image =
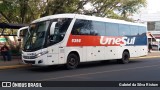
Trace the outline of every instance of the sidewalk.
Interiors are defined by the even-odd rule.
[[[11,69],[23,67],[28,67],[30,65],[27,65],[23,64],[21,59],[19,58],[21,57],[17,57],[15,58],[14,58],[10,61],[3,61],[1,57],[0,60],[0,70],[5,69]]]
[[[17,57],[14,58],[10,61],[6,61],[4,62],[1,57],[0,60],[0,70],[5,69],[11,69],[16,68],[27,67],[31,65],[26,65],[22,63],[22,61],[20,57],[15,58]],[[147,56],[139,57],[137,58],[153,58],[160,57],[160,51],[151,51],[151,53],[147,53],[149,54]]]
[[[160,56],[160,51],[151,51],[151,53],[148,53],[147,57],[148,56]]]
[[[1,58],[0,60],[0,66],[4,66],[15,65],[21,65],[22,63],[23,62],[19,59],[13,59],[10,61],[3,61]]]

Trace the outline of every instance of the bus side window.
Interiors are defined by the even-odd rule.
[[[106,22],[106,34],[104,35],[109,36],[118,36],[119,34],[119,25],[116,23],[112,23]],[[113,34],[113,32],[114,32],[114,33]]]
[[[72,29],[71,34],[74,35],[79,35],[80,33],[80,26],[79,26],[77,21],[76,21]]]
[[[131,32],[130,30],[131,34],[131,36],[138,36],[139,35],[138,26],[135,26],[131,25],[130,28]]]
[[[98,36],[105,36],[106,31],[105,30],[105,23],[103,22],[96,21],[92,21],[92,28],[94,28],[90,31],[92,32],[91,35]]]
[[[130,26],[128,25],[123,24],[119,24],[119,35],[122,36],[130,36],[131,34],[130,30]]]
[[[146,35],[146,27],[139,26],[139,35],[144,36],[142,35]]]
[[[72,32],[70,33],[73,35],[79,35],[80,33],[80,28],[73,28]]]
[[[77,19],[73,27],[71,34],[74,35],[90,35],[90,32],[92,28],[92,24],[91,26],[92,22],[91,24],[92,21],[84,20]]]

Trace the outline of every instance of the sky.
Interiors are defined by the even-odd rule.
[[[160,0],[147,0],[147,7],[140,10],[141,12],[133,16],[134,19],[136,20],[140,20],[141,22],[150,21],[160,21]]]
[[[147,0],[147,7],[145,8],[140,9],[140,13],[134,15],[131,17],[135,20],[140,20],[140,22],[153,21],[160,21],[160,0]],[[92,9],[92,8],[89,2],[88,4],[84,6],[86,9]]]
[[[156,12],[160,11],[160,0],[147,0],[147,7],[148,13],[156,13]]]

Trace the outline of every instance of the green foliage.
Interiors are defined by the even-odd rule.
[[[147,3],[146,4],[146,0],[122,0],[122,3],[124,3],[117,8],[118,10],[119,12],[120,10],[121,15],[123,18],[128,17],[128,16],[138,12],[139,8],[144,7],[145,7]]]
[[[111,18],[128,20],[128,17],[133,14],[138,12],[139,9],[146,6],[146,0],[0,0],[4,2],[0,4],[0,18],[1,22],[18,23],[29,23],[34,20],[41,17],[55,14],[66,13],[77,13],[82,14],[99,16],[103,17],[107,17]],[[92,8],[93,9],[87,10],[83,7],[89,2]]]
[[[42,13],[41,10],[42,12],[44,8],[42,7],[46,6],[41,2],[43,0],[1,0],[4,2],[0,4],[0,15],[3,17],[0,17],[1,21],[3,18],[3,22],[14,23],[29,23],[35,19],[39,18],[40,14]]]
[[[92,3],[91,1],[93,8],[94,6],[94,9],[90,11],[87,11],[91,14],[89,15],[94,15],[104,17],[112,18],[116,19],[120,19],[130,21],[134,21],[128,17],[131,16],[134,14],[139,12],[139,10],[141,7],[145,7],[146,5],[146,0],[92,0]]]
[[[80,12],[78,11],[85,8],[82,7],[91,0],[47,0],[47,6],[45,7],[45,11],[41,16],[51,15],[54,14],[69,13],[76,13]]]

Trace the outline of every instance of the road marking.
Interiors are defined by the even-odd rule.
[[[124,69],[115,70],[105,71],[103,71],[91,73],[78,74],[66,76],[57,77],[53,78],[50,78],[38,80],[35,81],[40,81],[53,80],[58,79],[69,78],[73,77],[82,76],[92,75],[105,73],[114,72],[124,71],[131,70],[140,69],[153,67],[157,67],[158,66],[159,68],[160,64],[157,65],[147,66],[132,68]]]

